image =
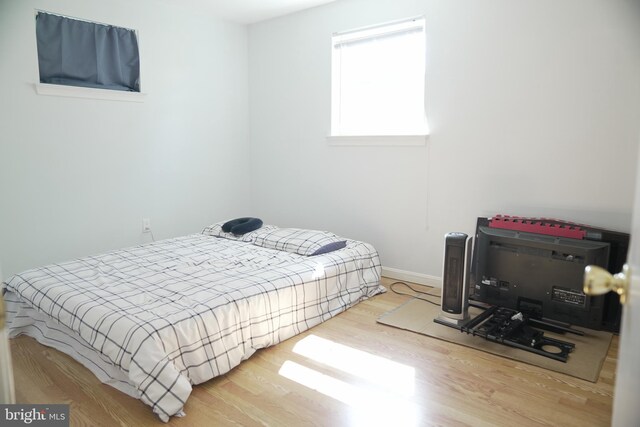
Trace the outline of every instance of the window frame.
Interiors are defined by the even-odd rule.
[[[422,100],[424,120],[424,131],[414,134],[394,134],[373,133],[351,134],[341,133],[339,127],[341,110],[340,93],[342,83],[340,55],[337,51],[336,45],[363,38],[370,38],[399,31],[407,31],[416,21],[420,21],[421,32],[425,40],[425,49],[423,61],[423,79],[426,80],[426,20],[424,16],[416,16],[412,17],[333,33],[331,37],[331,112],[330,134],[326,138],[330,145],[424,145],[429,134],[428,125],[426,119],[426,97],[425,92],[426,81],[422,85]]]

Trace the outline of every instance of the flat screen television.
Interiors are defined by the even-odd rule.
[[[583,238],[572,238],[501,228],[501,223],[492,223],[492,218],[478,218],[473,253],[471,299],[490,304],[518,310],[534,318],[570,325],[615,331],[619,330],[621,307],[616,293],[592,297],[582,292],[584,268],[588,265],[598,265],[614,273],[619,271],[625,261],[629,238],[628,234],[612,232],[584,226],[580,228]],[[547,229],[540,229],[547,234]]]

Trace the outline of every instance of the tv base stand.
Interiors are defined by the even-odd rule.
[[[468,334],[481,337],[490,341],[517,348],[566,363],[569,355],[575,348],[575,344],[543,336],[544,332],[532,327],[528,318],[518,311],[502,307],[492,306],[461,325],[456,325],[438,318],[433,320],[437,323],[457,329]]]

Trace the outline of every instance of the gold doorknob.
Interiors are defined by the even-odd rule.
[[[629,290],[631,273],[629,267],[626,263],[623,267],[622,272],[613,275],[606,270],[598,266],[592,265],[585,267],[583,291],[588,295],[601,295],[613,291],[620,295],[620,302],[624,305]]]

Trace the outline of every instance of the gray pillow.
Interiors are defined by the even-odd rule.
[[[341,249],[342,249],[347,246],[346,245],[346,241],[342,240],[344,241],[340,241],[329,243],[321,247],[313,253],[310,255],[313,256],[328,253]]]

